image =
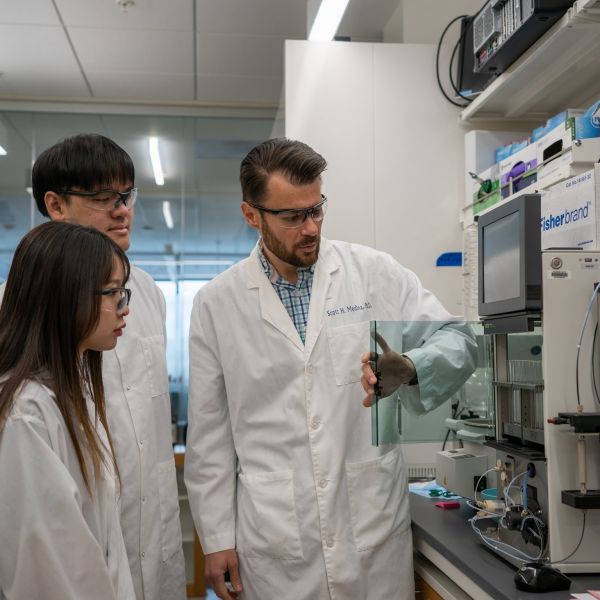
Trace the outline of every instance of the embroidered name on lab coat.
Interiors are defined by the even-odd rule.
[[[328,317],[350,313],[373,309],[372,303],[366,301],[362,304],[354,304],[343,306],[333,309],[325,311]]]

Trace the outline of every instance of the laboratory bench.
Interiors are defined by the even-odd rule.
[[[517,590],[514,581],[515,567],[501,558],[478,540],[468,521],[475,511],[467,505],[465,500],[460,499],[460,509],[441,509],[434,505],[440,498],[429,498],[410,492],[410,501],[416,576],[439,595],[417,597],[440,597],[445,600],[467,600],[471,598],[478,600],[569,600],[573,594],[600,589],[600,574],[567,574],[572,581],[571,588],[567,591],[540,593],[530,593]]]

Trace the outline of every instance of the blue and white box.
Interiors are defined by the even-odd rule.
[[[598,216],[600,208],[600,164],[595,164],[592,170],[586,172],[555,184],[542,194],[541,205],[541,237],[542,249],[555,248],[580,248],[586,250],[600,249],[600,233],[598,229]]]
[[[539,128],[535,132],[545,130],[545,134],[537,140],[537,161],[538,167],[537,188],[542,191],[557,182],[579,174],[591,168],[592,164],[600,158],[600,100],[585,111],[581,110],[570,109],[549,120],[547,124],[555,123],[553,129]],[[557,117],[565,117],[561,123]]]
[[[536,142],[546,136],[546,135],[560,126],[564,126],[570,117],[576,117],[584,114],[585,110],[583,109],[577,109],[569,108],[555,115],[547,120],[545,124],[534,129],[531,135],[531,143]]]
[[[586,139],[600,136],[600,100],[598,100],[587,109],[583,115],[570,117],[568,120],[572,131],[572,139]]]
[[[497,147],[495,151],[495,162],[499,163],[526,147],[530,142],[528,137],[527,139],[523,139],[517,142],[511,142],[503,146]]]

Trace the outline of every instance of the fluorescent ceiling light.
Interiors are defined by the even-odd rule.
[[[153,171],[156,184],[160,186],[164,185],[164,177],[160,158],[158,138],[156,137],[149,137],[149,152],[151,160],[152,166]]]
[[[8,155],[7,154],[7,152],[4,147],[0,145],[0,156]]]
[[[165,222],[168,229],[174,229],[174,224],[171,212],[170,205],[170,201],[163,201],[162,209]]]
[[[309,40],[324,41],[329,41],[334,38],[347,6],[350,0],[322,0],[308,37]]]

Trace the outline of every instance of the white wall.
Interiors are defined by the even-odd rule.
[[[329,165],[324,177],[324,191],[330,198],[327,217],[324,226],[324,235],[333,239],[340,239],[375,246],[373,197],[374,179],[373,149],[374,81],[374,45],[362,43],[286,41],[285,89],[286,105],[285,125],[287,136],[304,141],[312,146],[325,157]]]
[[[443,99],[436,86],[434,71],[435,47],[427,45],[287,41],[286,46],[286,136],[307,142],[328,159],[329,167],[324,178],[324,190],[331,200],[323,232],[327,237],[363,243],[388,252],[417,273],[425,286],[433,291],[450,311],[461,313],[461,276],[459,268],[436,268],[435,261],[440,253],[461,250],[459,215],[464,195],[463,137],[465,130],[459,121],[458,110]]]
[[[397,7],[384,27],[383,32],[383,42],[400,43],[403,41],[403,26],[404,0],[400,0]]]
[[[454,18],[462,14],[473,15],[483,6],[486,0],[401,0],[395,12],[384,29],[384,42],[393,42],[437,44],[440,36],[446,25]],[[448,34],[449,38],[456,41],[459,29],[457,23]]]

